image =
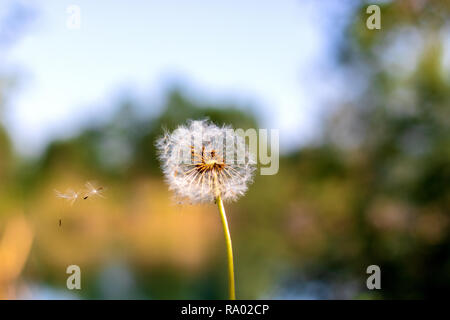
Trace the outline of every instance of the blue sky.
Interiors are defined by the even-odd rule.
[[[316,71],[325,65],[330,54],[332,33],[329,13],[335,11],[328,2],[285,0],[281,1],[249,0],[210,1],[204,0],[129,1],[97,0],[48,1],[38,0],[33,4],[37,14],[28,28],[8,50],[5,58],[8,68],[19,74],[20,84],[8,105],[5,122],[20,152],[28,153],[40,151],[51,138],[74,135],[91,117],[103,117],[112,112],[115,100],[120,93],[128,90],[157,107],[167,86],[174,81],[185,84],[192,94],[211,101],[229,100],[244,104],[250,103],[259,107],[264,127],[280,129],[281,146],[292,147],[309,140],[317,130],[317,119],[321,109],[321,99],[331,87],[326,88],[325,79],[319,79]],[[81,29],[72,30],[65,26],[68,18],[67,7],[73,4],[81,8]]]

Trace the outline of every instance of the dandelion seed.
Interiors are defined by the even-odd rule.
[[[187,126],[180,126],[171,133],[167,133],[156,142],[163,171],[170,189],[174,191],[177,198],[182,199],[189,199],[192,203],[205,202],[213,202],[219,194],[223,200],[235,200],[245,193],[252,178],[255,167],[255,161],[246,146],[244,138],[235,134],[231,127],[224,126],[220,127],[206,120],[190,121]],[[230,150],[234,154],[241,152],[243,156],[241,163],[226,157]],[[190,161],[183,161],[182,154],[190,153]]]
[[[60,198],[67,200],[71,205],[79,198],[80,194],[79,192],[76,192],[70,189],[65,192],[67,193],[62,193],[57,190],[54,190],[57,197]]]
[[[86,187],[86,191],[84,196],[83,197],[84,200],[88,199],[90,197],[97,196],[102,198],[106,198],[103,195],[104,187],[99,186],[98,188],[94,182],[86,182],[85,187]]]

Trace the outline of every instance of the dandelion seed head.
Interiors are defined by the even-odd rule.
[[[232,128],[228,126],[219,127],[208,120],[191,120],[185,125],[180,126],[171,133],[166,132],[156,143],[164,174],[170,190],[174,191],[175,195],[178,199],[188,200],[193,203],[204,202],[213,202],[219,194],[224,201],[235,200],[244,194],[252,180],[256,162],[248,150],[244,138],[236,134]]]

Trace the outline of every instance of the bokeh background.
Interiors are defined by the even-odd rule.
[[[397,299],[446,297],[450,295],[450,131],[450,2],[446,0],[352,1],[116,1],[25,1],[5,0],[0,3],[0,298],[73,299],[225,299],[227,290],[225,246],[219,216],[214,205],[179,205],[172,201],[155,156],[154,142],[164,127],[171,129],[191,118],[205,118],[243,128],[280,129],[280,171],[272,176],[257,175],[245,198],[227,206],[235,253],[237,296],[244,299]],[[54,190],[79,189],[90,179],[106,187],[106,198],[69,204],[55,197]],[[82,290],[66,289],[66,267],[75,263],[82,269]],[[366,29],[366,6],[377,3],[381,9],[381,30]],[[381,268],[381,290],[366,289],[366,268],[373,263]],[[67,26],[69,4],[79,6],[81,12],[80,29],[72,29]]]

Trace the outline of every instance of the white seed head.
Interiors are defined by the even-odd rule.
[[[189,199],[192,203],[205,202],[213,202],[219,194],[224,201],[235,200],[247,191],[248,184],[252,182],[252,178],[256,163],[253,157],[248,151],[244,137],[238,136],[230,126],[219,127],[207,120],[190,120],[187,124],[180,126],[171,133],[166,132],[156,143],[164,174],[170,190],[174,191],[177,198],[182,200]]]

